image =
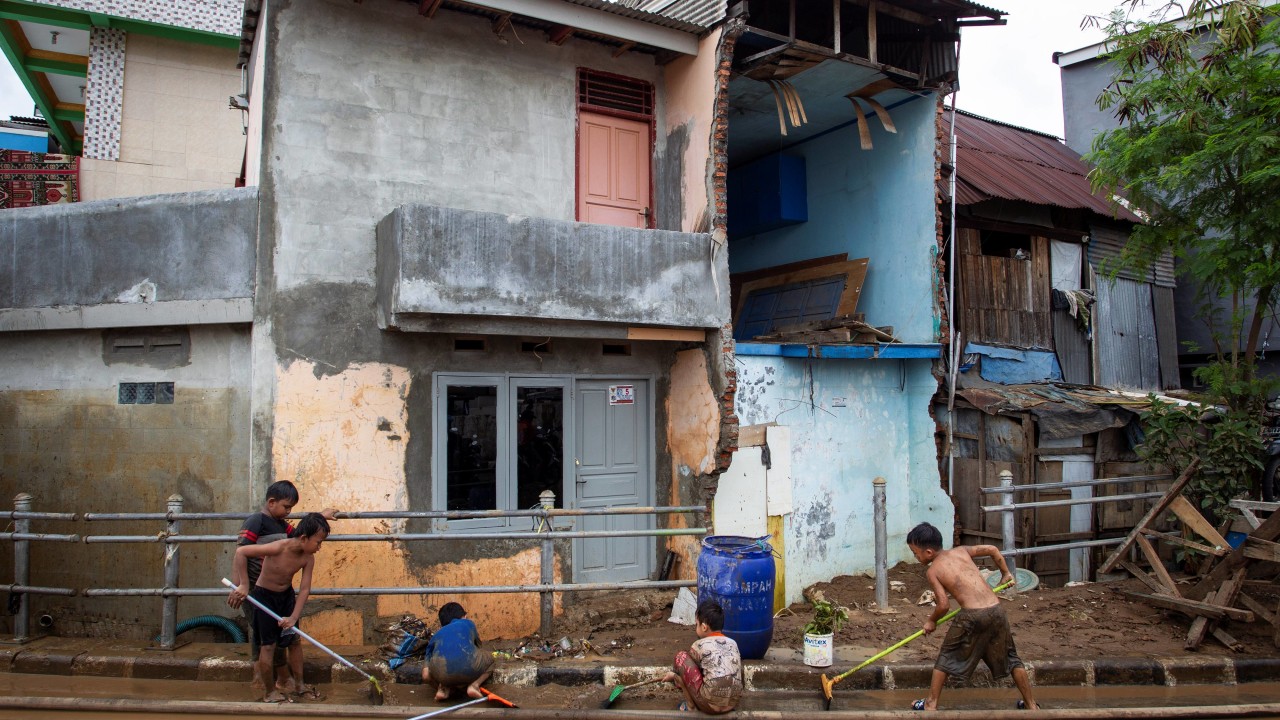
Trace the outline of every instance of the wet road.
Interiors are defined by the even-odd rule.
[[[326,701],[262,707],[244,683],[173,681],[77,676],[51,676],[5,673],[0,675],[0,719],[47,720],[99,720],[107,718],[137,717],[194,720],[234,717],[250,720],[287,717],[334,718],[406,718],[443,707],[432,700],[428,689],[420,686],[387,686],[386,704],[373,708],[361,685],[321,685]],[[1225,686],[1037,687],[1037,697],[1052,717],[1155,717],[1149,709],[1162,708],[1185,717],[1280,717],[1280,682]],[[609,692],[603,687],[564,687],[551,685],[537,688],[494,686],[493,691],[522,705],[520,710],[464,708],[443,717],[596,717],[635,718],[680,716],[674,710],[681,697],[673,688],[660,687],[626,692],[607,713],[598,711]],[[831,712],[824,712],[821,690],[815,687],[811,692],[749,692],[740,706],[740,717],[824,718],[859,717],[913,717],[907,709],[912,700],[925,694],[920,690],[837,691]],[[948,689],[943,694],[944,717],[998,720],[1003,717],[1026,717],[1013,709],[1018,696],[1012,688]]]

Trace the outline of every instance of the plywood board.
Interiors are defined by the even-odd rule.
[[[831,263],[798,270],[754,280],[744,283],[739,292],[738,304],[734,311],[734,324],[739,321],[748,296],[755,290],[830,277],[843,276],[847,279],[835,315],[852,315],[855,311],[868,268],[869,259],[863,258],[848,261]]]

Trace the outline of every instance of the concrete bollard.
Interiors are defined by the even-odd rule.
[[[877,606],[883,610],[889,609],[889,592],[887,576],[887,539],[886,482],[883,477],[876,477],[873,481],[873,504],[875,559],[875,595]]]
[[[554,583],[555,552],[554,545],[554,540],[549,537],[541,541],[540,562],[540,584],[549,585]],[[540,634],[545,639],[551,635],[553,628],[554,604],[554,593],[543,590],[540,594]],[[545,512],[555,508],[555,493],[549,489],[544,491],[539,495],[540,506]],[[549,533],[553,531],[552,517],[542,516],[542,527],[544,532]]]
[[[1016,556],[1010,553],[1016,549],[1016,510],[1011,507],[1002,512],[1002,525],[1003,553],[1010,572],[1015,578],[1014,586],[1010,588],[1010,592],[1016,592]],[[1012,471],[1004,470],[999,473],[1000,485],[1005,491],[1001,493],[1002,505],[1012,506],[1014,502],[1013,483]]]

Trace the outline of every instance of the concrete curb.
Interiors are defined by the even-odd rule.
[[[117,642],[87,647],[60,639],[56,642],[0,647],[0,672],[74,676],[79,675],[132,678],[248,682],[251,665],[245,657],[207,652],[208,646],[161,652]],[[1151,658],[1123,657],[1116,658],[1040,660],[1026,663],[1033,683],[1046,686],[1207,685],[1280,681],[1280,658],[1180,657]],[[500,662],[495,668],[493,681],[503,685],[529,687],[552,684],[572,686],[627,684],[655,676],[667,670],[664,665]],[[747,689],[765,691],[805,689],[820,686],[819,675],[834,676],[847,668],[814,668],[795,663],[769,663],[749,660],[743,665]],[[930,664],[886,664],[864,669],[842,681],[841,687],[853,690],[927,689],[933,669]],[[314,657],[306,663],[305,674],[311,683],[357,683],[365,678],[348,667]],[[393,671],[383,660],[363,664],[374,677],[402,684],[420,684],[421,664],[410,662]],[[984,666],[975,673],[970,686],[1010,686],[1008,677],[995,683]]]

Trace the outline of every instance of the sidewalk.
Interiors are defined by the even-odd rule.
[[[246,644],[216,643],[189,643],[170,651],[151,650],[145,642],[48,637],[20,645],[0,646],[0,672],[49,675],[241,682],[251,679]],[[1280,681],[1280,657],[1191,657],[1158,658],[1118,657],[1042,659],[1027,662],[1035,685],[1076,686],[1153,685],[1209,685]],[[499,659],[493,682],[517,687],[602,685],[608,687],[647,678],[666,669],[666,657],[656,648],[651,652],[588,660],[569,658],[537,661]],[[819,673],[837,674],[853,665],[813,668],[794,661],[747,660],[743,666],[748,689],[770,691],[816,688]],[[932,664],[876,664],[848,678],[842,685],[852,690],[928,688]],[[376,647],[336,647],[332,648],[379,678],[403,684],[419,684],[418,663],[408,663],[398,672],[391,671],[384,660],[359,660],[378,656]],[[310,683],[359,683],[363,677],[319,653],[309,655],[304,673]],[[981,687],[992,682],[984,667],[974,675],[973,684]]]

